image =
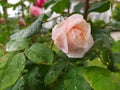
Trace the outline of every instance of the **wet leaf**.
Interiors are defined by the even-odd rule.
[[[66,79],[64,81],[64,86],[65,90],[91,90],[91,88],[89,84],[84,78],[82,75],[83,69],[82,67],[73,67],[75,68],[71,68],[66,75]]]
[[[104,1],[92,3],[90,7],[89,12],[104,12],[108,10],[109,10],[110,6],[110,1],[108,0],[106,0]]]
[[[22,38],[18,40],[13,40],[9,41],[6,45],[6,51],[10,52],[14,51],[23,50],[29,47],[29,41],[26,39],[22,39]]]
[[[19,76],[23,70],[25,66],[25,62],[26,60],[24,54],[21,53],[17,54],[14,56],[14,53],[11,53],[7,54],[1,58],[0,63],[0,90],[6,89],[5,88],[10,86],[14,84],[17,80],[19,77]]]
[[[35,68],[31,69],[31,71],[30,71],[24,75],[25,81],[26,81],[26,85],[27,89],[32,90],[39,90],[41,88],[40,83],[41,82],[38,78],[37,80],[37,76],[39,75],[39,70],[36,66]]]
[[[43,20],[44,15],[40,15],[37,20],[28,27],[22,30],[21,30],[10,36],[10,41],[6,44],[7,48],[6,46],[6,51],[17,51],[26,47],[27,46],[28,46],[27,42],[24,40],[27,38],[34,34],[35,34],[40,31],[42,23],[42,18]]]
[[[25,81],[23,77],[22,76],[19,80],[18,78],[18,81],[15,83],[16,84],[11,87],[4,90],[24,90]]]
[[[61,74],[63,69],[66,67],[66,63],[64,62],[60,62],[55,64],[50,68],[50,69],[45,77],[45,80],[44,81],[46,85],[50,84],[56,81],[54,80],[58,80],[57,79],[60,75]]]
[[[70,0],[60,0],[56,1],[56,2],[52,7],[51,9],[57,13],[62,13],[65,9],[69,7],[70,3]]]
[[[30,47],[30,48],[25,50],[25,53],[28,58],[33,62],[43,64],[52,64],[53,58],[54,60],[54,55],[52,50],[46,46],[42,44],[38,43],[34,44]]]
[[[85,68],[84,72],[83,73],[83,74],[85,78],[89,83],[94,90],[103,90],[104,87],[104,90],[118,90],[119,87],[120,89],[120,81],[111,73],[113,72],[111,72],[106,69],[94,66],[90,67]]]

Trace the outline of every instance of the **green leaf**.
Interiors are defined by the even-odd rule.
[[[101,49],[102,43],[103,45],[103,41],[100,37],[100,39],[96,39],[94,42],[93,48],[96,50],[97,50]]]
[[[47,21],[47,19],[51,17],[52,14],[53,16],[53,13],[54,12],[51,11],[47,12],[45,15],[44,13],[44,17],[43,20],[46,21]]]
[[[100,43],[102,40],[102,44],[101,42],[102,46],[100,47],[106,46],[110,48],[111,48],[112,45],[114,41],[110,34],[110,30],[106,29],[96,29],[92,32],[93,34],[93,36],[96,42],[96,40],[101,40]],[[99,47],[99,49],[100,49],[100,48]]]
[[[113,73],[117,78],[120,82],[120,73],[118,71],[117,73]]]
[[[62,71],[66,66],[66,63],[64,62],[57,62],[59,63],[55,63],[50,69],[46,75],[44,81],[46,85],[50,84],[56,81],[59,76],[61,75]]]
[[[40,31],[41,25],[42,23],[41,22],[44,16],[45,15],[40,15],[36,21],[34,22],[28,27],[15,33],[16,34],[11,35],[10,39],[13,40],[19,40],[21,38],[26,38]]]
[[[4,55],[5,51],[0,47],[0,58]]]
[[[44,8],[48,8],[51,4],[55,3],[55,0],[49,0],[51,1],[47,1],[44,5]]]
[[[11,87],[4,90],[24,90],[25,82],[24,78],[22,77],[19,79],[17,79],[19,80],[15,83],[16,84]]]
[[[29,66],[28,64],[28,63],[27,63],[24,75],[23,75],[25,82],[24,90],[50,90],[48,89],[47,88],[44,84],[44,78],[46,74],[47,73],[50,66],[48,65],[42,65],[44,64],[38,65],[36,66],[35,64],[31,63],[30,62],[29,60]]]
[[[114,74],[109,71],[103,68],[92,66],[94,67],[89,67],[85,68],[83,74],[85,78],[89,83],[94,90],[103,90],[104,87],[104,90],[118,90],[120,87],[120,81],[113,75]]]
[[[118,41],[116,41],[112,47],[112,50],[115,52],[120,52],[120,40]]]
[[[120,4],[118,3],[117,2],[114,6],[114,9],[112,11],[112,19],[119,22],[120,20],[120,16],[119,18],[120,12]]]
[[[105,21],[104,20],[100,20],[98,19],[94,21],[93,24],[93,28],[100,28],[98,29],[102,28],[102,29],[106,27],[107,25]]]
[[[112,50],[109,48],[107,48],[106,46],[104,47],[103,48],[102,56],[104,61],[109,64],[109,63],[114,64],[114,59]]]
[[[108,69],[115,72],[118,71],[118,70],[115,65],[115,61],[114,54],[111,49],[111,48],[106,47],[108,46],[104,46],[102,54],[103,60],[105,64],[106,64]]]
[[[62,13],[65,9],[69,7],[70,3],[70,0],[60,0],[56,1],[56,2],[52,7],[51,9],[57,13]]]
[[[39,68],[35,67],[36,68],[32,67],[34,68],[32,69],[24,75],[25,81],[26,81],[26,85],[27,89],[32,90],[39,90],[41,88],[40,83],[41,82],[38,78],[37,80],[37,76],[39,75]]]
[[[20,53],[14,56],[14,53],[10,53],[6,55],[1,58],[0,63],[0,90],[6,89],[5,88],[10,86],[14,84],[17,80],[19,77],[19,76],[23,70],[25,66],[25,62],[26,60],[24,54]]]
[[[99,59],[100,58],[95,58],[95,59],[87,61],[88,62],[88,66],[96,66],[106,68],[106,65],[103,64]]]
[[[92,3],[89,9],[89,12],[101,12],[99,13],[104,12],[108,10],[109,10],[110,6],[110,1],[108,0],[106,0],[104,1]]]
[[[74,7],[74,12],[79,13],[81,12],[79,11],[83,8],[84,4],[84,3],[81,2],[79,3],[75,6]]]
[[[26,39],[21,39],[17,40],[10,40],[6,45],[6,51],[10,52],[13,51],[23,50],[29,47],[29,41]]]
[[[7,32],[3,31],[5,32],[0,32],[1,33],[3,34],[0,34],[0,43],[1,43],[5,42],[8,38],[9,32]]]
[[[32,62],[44,64],[48,64],[49,65],[50,63],[51,65],[54,58],[54,55],[51,49],[44,45],[39,43],[35,43],[37,44],[33,44],[30,48],[25,50],[25,53],[26,55]]]
[[[87,82],[82,75],[83,69],[82,67],[73,67],[75,68],[71,68],[68,72],[66,76],[66,80],[65,78],[64,83],[65,87],[64,85],[65,90],[91,90],[91,88],[89,84]]]
[[[112,54],[114,54],[114,57],[115,63],[120,64],[120,52],[116,52]]]
[[[26,44],[24,40],[25,39],[29,37],[34,34],[35,34],[40,31],[42,23],[42,18],[43,20],[44,15],[40,15],[37,20],[28,27],[15,33],[16,34],[11,35],[10,40],[7,44],[7,46],[6,50],[9,51],[14,51],[18,50],[22,48],[23,50],[24,46],[23,48],[24,44],[26,48]],[[22,46],[20,43],[20,42],[22,42]],[[15,48],[13,47],[15,44]],[[18,48],[17,45],[18,45],[19,46]],[[19,44],[17,44],[18,42]],[[15,41],[17,42],[14,42]],[[19,45],[20,44],[20,46]]]
[[[118,41],[116,41],[113,46],[112,49],[114,51],[113,55],[114,54],[115,63],[120,64],[120,40]]]
[[[54,89],[52,90],[66,90],[64,87],[64,79],[62,78],[61,78],[57,79],[57,80],[54,84],[54,88],[53,86]]]
[[[112,26],[113,30],[118,30],[119,32],[120,28],[120,22],[113,22],[109,25]]]

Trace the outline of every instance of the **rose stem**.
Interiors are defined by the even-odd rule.
[[[88,13],[89,5],[89,0],[85,0],[84,13],[84,19],[87,20]]]
[[[50,48],[52,49],[54,44],[54,42],[52,40]]]

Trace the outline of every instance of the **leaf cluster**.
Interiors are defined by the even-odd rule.
[[[93,37],[94,41],[94,45],[83,58],[69,58],[62,52],[56,47],[51,39],[51,32],[54,25],[55,25],[67,17],[71,15],[76,13],[80,14],[84,14],[84,8],[85,2],[80,2],[73,7],[73,10],[71,10],[71,6],[74,0],[48,0],[44,6],[45,9],[51,7],[51,10],[47,13],[41,15],[37,18],[33,18],[32,16],[27,16],[25,20],[29,22],[26,26],[21,28],[17,26],[16,22],[12,18],[10,21],[14,23],[7,22],[6,24],[0,25],[0,82],[0,90],[118,90],[120,87],[120,41],[114,41],[110,34],[112,30],[116,29],[120,29],[119,22],[110,23],[106,23],[99,19],[93,22],[88,18],[87,20],[91,25],[91,33]],[[109,0],[103,0],[100,2],[90,2],[90,6],[88,10],[88,15],[92,12],[98,12],[100,13],[105,12],[109,9],[111,4]],[[19,2],[12,6],[15,8],[24,2]],[[54,13],[58,14],[58,16],[51,18]],[[49,22],[52,22],[52,26],[48,28]],[[32,3],[35,1],[29,0],[24,0]]]

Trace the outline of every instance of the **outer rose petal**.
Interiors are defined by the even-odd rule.
[[[31,6],[30,8],[30,12],[32,15],[37,17],[38,16],[42,13],[42,8],[39,8],[35,6]]]
[[[87,43],[89,46],[85,48],[80,48],[77,50],[73,50],[68,52],[67,55],[68,57],[75,58],[81,58],[85,55],[86,51],[87,53],[88,51],[93,45],[94,44],[92,36],[88,39]]]
[[[84,20],[82,15],[76,14],[73,15],[69,17],[65,20],[63,21],[59,24],[54,27],[52,33],[52,38],[59,49],[60,49],[65,53],[66,53],[68,57],[77,58],[82,58],[85,54],[92,46],[94,42],[92,37],[90,33],[91,31],[90,25]]]
[[[59,47],[62,51],[66,53],[68,52],[68,42],[67,42],[67,37],[63,29],[63,32],[61,32],[61,35],[59,35],[59,37],[55,40],[55,43],[57,45],[57,47]],[[61,30],[62,31],[62,30]]]

